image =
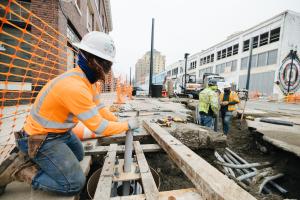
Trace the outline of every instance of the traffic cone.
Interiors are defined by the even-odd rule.
[[[122,89],[120,85],[120,81],[118,79],[117,81],[116,90],[117,94],[116,101],[113,103],[118,104],[124,104],[124,101],[122,95]]]

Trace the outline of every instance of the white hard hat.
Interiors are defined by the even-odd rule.
[[[73,45],[80,49],[81,49],[91,54],[101,58],[109,61],[114,62],[114,60],[116,52],[114,43],[112,39],[109,35],[102,32],[94,31],[87,33],[82,39],[80,43],[73,43]]]
[[[231,87],[230,83],[226,82],[225,81],[223,88],[231,88]]]

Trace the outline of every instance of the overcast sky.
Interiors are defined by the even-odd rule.
[[[115,75],[123,74],[124,79],[127,73],[129,78],[129,68],[132,67],[133,74],[136,61],[143,56],[145,52],[150,50],[151,44],[151,20],[155,17],[155,29],[154,48],[166,56],[166,65],[171,64],[183,58],[186,52],[192,54],[199,52],[224,40],[228,36],[233,33],[247,29],[288,9],[293,11],[300,12],[300,0],[111,0],[113,30],[110,34],[115,41],[117,53],[114,68]]]

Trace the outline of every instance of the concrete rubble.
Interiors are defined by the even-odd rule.
[[[227,146],[226,137],[226,136],[219,132],[217,133],[211,130],[205,128],[195,124],[191,123],[187,123],[185,124],[181,123],[177,123],[172,126],[173,127],[167,128],[170,133],[179,140],[185,145],[194,150],[199,149],[209,149],[222,148]]]

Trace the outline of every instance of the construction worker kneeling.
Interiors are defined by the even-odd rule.
[[[78,66],[60,75],[46,84],[39,93],[31,109],[30,114],[26,120],[23,131],[16,133],[16,143],[20,152],[11,154],[0,166],[0,194],[4,193],[6,185],[14,181],[22,181],[32,185],[32,189],[37,189],[69,195],[74,195],[79,193],[85,184],[85,176],[80,166],[79,161],[83,160],[84,154],[83,147],[81,141],[72,133],[71,129],[80,121],[90,130],[99,136],[108,136],[117,134],[129,130],[137,129],[139,125],[137,119],[132,119],[126,122],[117,122],[117,118],[105,107],[96,91],[95,82],[99,80],[104,80],[106,74],[110,71],[115,55],[115,47],[112,39],[105,33],[93,31],[83,37],[82,41],[73,45],[79,48]]]

